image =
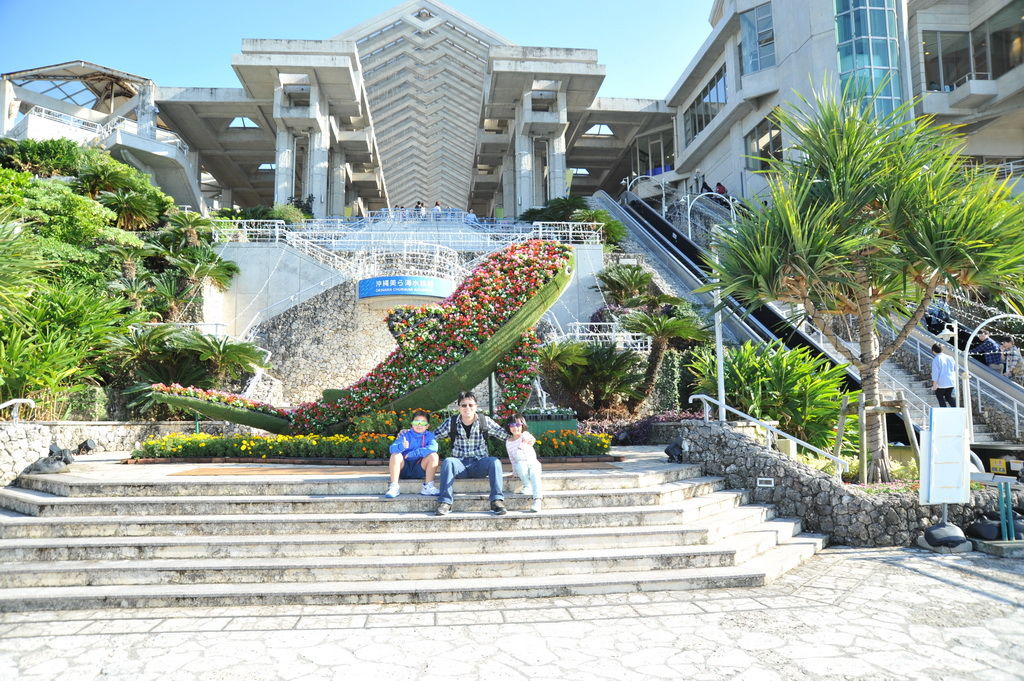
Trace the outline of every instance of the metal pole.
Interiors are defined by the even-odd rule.
[[[963,349],[963,393],[960,405],[967,408],[967,433],[969,442],[973,442],[973,415],[970,403],[970,348],[977,334],[987,325],[999,319],[1012,318],[1024,320],[1024,316],[1013,314],[1000,314],[989,318],[981,322],[970,335]],[[980,386],[979,382],[978,406],[980,411],[981,402]]]

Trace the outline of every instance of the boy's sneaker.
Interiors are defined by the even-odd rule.
[[[435,496],[439,495],[439,489],[437,489],[433,482],[425,482],[422,486],[420,491],[420,495],[429,496]]]
[[[384,497],[389,499],[398,497],[401,492],[399,483],[396,482],[389,485],[387,490],[384,495]]]
[[[502,500],[496,500],[491,502],[490,507],[492,513],[496,515],[504,515],[508,512]]]
[[[532,503],[530,507],[530,512],[537,513],[542,510],[542,500],[539,498],[535,498]]]
[[[451,504],[445,503],[441,503],[436,507],[435,515],[439,516],[443,516],[449,514],[451,510]]]

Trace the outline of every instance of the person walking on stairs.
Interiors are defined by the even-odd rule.
[[[450,438],[452,442],[452,455],[442,462],[440,477],[440,490],[436,515],[447,515],[452,509],[454,480],[458,478],[488,478],[490,485],[490,510],[497,515],[505,515],[507,511],[503,501],[503,474],[500,459],[488,455],[486,439],[489,436],[505,441],[510,435],[490,418],[477,412],[477,401],[473,392],[462,392],[458,397],[459,414],[446,419],[434,433],[437,439]]]
[[[935,343],[931,348],[934,355],[931,365],[931,386],[940,407],[956,407],[956,402],[952,395],[956,380],[957,367],[952,357],[943,353],[942,345]]]

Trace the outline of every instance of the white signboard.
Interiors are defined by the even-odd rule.
[[[920,478],[920,504],[966,503],[970,497],[969,449],[966,408],[930,408],[929,430],[922,432],[920,451],[921,455]]]

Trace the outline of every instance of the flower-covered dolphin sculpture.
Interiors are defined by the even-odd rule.
[[[418,408],[438,410],[450,403],[458,392],[471,389],[496,370],[503,392],[502,413],[523,407],[534,370],[538,342],[532,327],[565,290],[573,274],[574,258],[571,247],[555,242],[532,240],[510,246],[487,257],[447,299],[433,305],[399,307],[389,312],[388,326],[398,345],[392,353],[368,374],[343,390],[325,390],[323,401],[304,404],[291,411],[232,395],[177,386],[155,386],[157,398],[171,405],[191,409],[208,416],[279,433],[331,433],[356,415],[373,411]]]

